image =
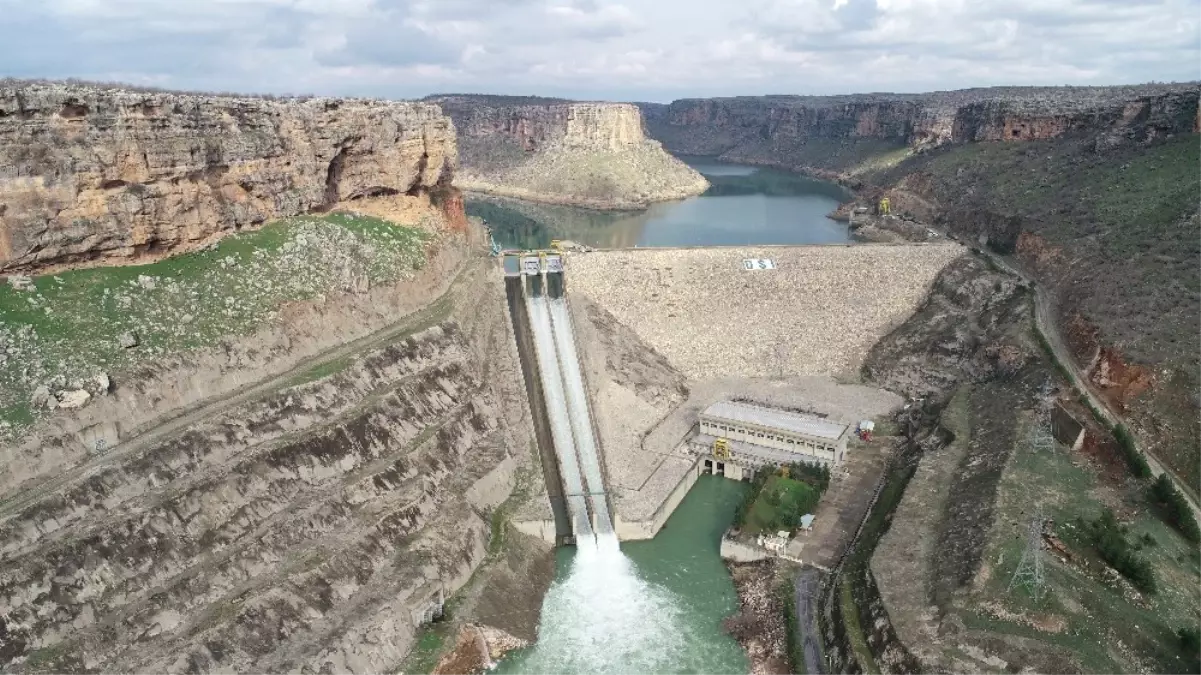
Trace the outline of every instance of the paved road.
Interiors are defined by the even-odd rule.
[[[796,593],[797,639],[802,648],[804,662],[804,672],[814,675],[823,673],[820,644],[821,636],[818,632],[817,612],[820,588],[820,572],[811,568],[804,568],[798,572],[795,582]]]
[[[989,252],[983,251],[996,263],[1029,283],[1035,291],[1035,318],[1039,329],[1047,339],[1056,357],[1067,369],[1074,387],[1085,394],[1093,405],[1111,425],[1126,423],[1093,388],[1092,384],[1078,366],[1067,348],[1053,319],[1052,303],[1043,289],[1028,276],[1004,259]],[[1199,506],[1196,490],[1164,465],[1159,459],[1136,443],[1136,450],[1145,458],[1153,476],[1157,477],[1165,472],[1186,498],[1192,508],[1195,517],[1201,520],[1201,506]]]

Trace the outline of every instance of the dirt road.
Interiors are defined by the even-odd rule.
[[[1075,362],[1053,320],[1053,304],[1043,289],[1028,276],[1000,256],[984,251],[995,263],[1028,282],[1035,291],[1035,319],[1038,328],[1046,338],[1056,358],[1066,369],[1075,388],[1086,396],[1095,410],[1099,411],[1110,425],[1125,424],[1123,420],[1093,388],[1091,383]],[[1152,454],[1136,444],[1136,450],[1144,457],[1154,478],[1165,472],[1176,486],[1186,497],[1197,519],[1201,521],[1201,508],[1196,491]]]

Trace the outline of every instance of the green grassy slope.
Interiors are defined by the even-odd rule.
[[[35,278],[33,291],[0,285],[0,396],[0,432],[12,434],[33,421],[37,412],[30,405],[32,391],[45,384],[53,391],[69,389],[99,373],[119,371],[149,359],[216,344],[222,337],[247,334],[276,317],[283,304],[341,290],[361,289],[408,275],[424,263],[425,232],[365,216],[333,214],[322,217],[302,217],[275,222],[258,230],[227,237],[211,248],[172,257],[150,264],[76,270]],[[135,332],[139,343],[134,349],[121,348],[120,335]]]
[[[1155,381],[1151,389],[1124,403],[1136,427],[1175,471],[1196,485],[1201,479],[1201,439],[1196,396],[1201,355],[1201,280],[1197,271],[1201,256],[1201,220],[1198,215],[1198,189],[1201,184],[1201,134],[1182,134],[1146,145],[1133,142],[1099,152],[1092,137],[1016,143],[980,143],[950,147],[911,157],[892,167],[867,173],[870,182],[888,187],[907,177],[941,204],[947,229],[972,234],[992,218],[1017,215],[1022,232],[1038,235],[1042,249],[1034,272],[1056,298],[1062,330],[1077,313],[1096,329],[1098,343],[1117,350],[1125,360],[1144,368]],[[1027,251],[1021,254],[1028,263],[1035,258]]]

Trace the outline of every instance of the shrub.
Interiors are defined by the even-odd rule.
[[[823,494],[828,487],[830,480],[830,471],[828,467],[820,464],[800,463],[789,464],[789,477],[806,483],[818,491],[818,495]]]
[[[1103,560],[1140,590],[1147,593],[1156,593],[1157,587],[1154,571],[1149,562],[1136,555],[1126,536],[1125,528],[1119,525],[1112,510],[1108,509],[1089,525],[1089,533],[1095,548]]]
[[[1186,499],[1172,482],[1167,474],[1163,472],[1152,484],[1149,490],[1151,500],[1159,506],[1166,522],[1180,532],[1185,539],[1193,543],[1201,543],[1201,530]]]
[[[1196,628],[1180,628],[1177,632],[1181,648],[1185,651],[1194,654],[1201,652],[1201,632]]]
[[[1124,425],[1119,424],[1114,427],[1113,432],[1124,457],[1132,472],[1137,478],[1146,478],[1151,476],[1150,468],[1145,459],[1137,449],[1132,435]]]
[[[752,488],[745,493],[743,500],[736,506],[734,520],[739,528],[745,527],[747,519],[751,511],[752,506],[759,496],[770,474],[766,471],[758,471],[751,478]]]

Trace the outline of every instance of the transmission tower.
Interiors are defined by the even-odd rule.
[[[1053,451],[1055,447],[1055,441],[1052,428],[1051,413],[1054,401],[1049,381],[1043,385],[1036,407],[1034,424],[1030,427],[1028,442],[1032,452],[1037,453]]]
[[[1015,586],[1025,586],[1036,601],[1041,600],[1045,592],[1045,579],[1043,553],[1044,549],[1043,530],[1045,520],[1040,508],[1031,519],[1028,525],[1026,547],[1007,589],[1011,592]]]

